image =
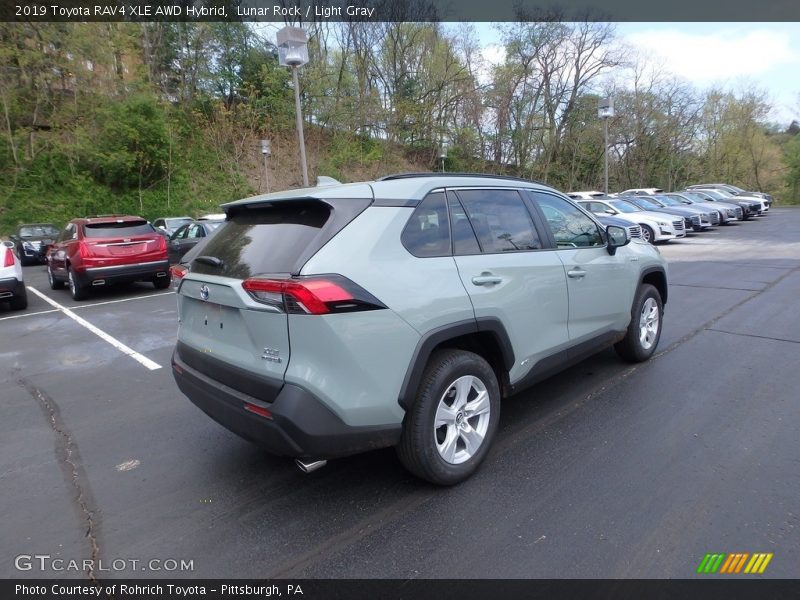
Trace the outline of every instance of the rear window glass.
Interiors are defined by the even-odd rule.
[[[84,235],[87,237],[103,237],[132,236],[153,233],[155,229],[146,221],[143,220],[139,221],[112,222],[100,223],[91,223],[84,225]]]
[[[21,237],[49,236],[53,237],[58,235],[58,231],[55,227],[48,225],[32,225],[20,228],[19,233]]]
[[[261,274],[291,273],[298,261],[307,251],[331,216],[329,205],[315,201],[284,201],[268,207],[241,210],[233,215],[204,245],[201,255],[214,257],[222,261],[222,266],[218,267],[196,260],[192,262],[192,272],[224,276],[242,279]]]

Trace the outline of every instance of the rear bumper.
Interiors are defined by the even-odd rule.
[[[4,278],[0,280],[0,301],[6,301],[16,297],[20,297],[26,295],[25,287],[23,282],[18,280],[15,278]]]
[[[82,284],[90,285],[101,280],[108,284],[120,283],[152,279],[158,277],[169,278],[169,260],[156,261],[123,265],[116,266],[88,267],[76,273]]]
[[[183,362],[176,351],[172,358],[173,375],[180,390],[197,406],[213,419],[231,431],[277,455],[313,459],[330,459],[396,445],[400,440],[401,424],[394,424],[382,426],[355,427],[347,425],[318,399],[301,387],[286,383],[280,384],[280,389],[272,402],[265,402],[214,380]],[[271,418],[258,415],[244,408],[247,403],[269,411]]]

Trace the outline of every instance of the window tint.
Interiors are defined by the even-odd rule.
[[[148,222],[142,221],[109,222],[103,223],[89,223],[84,226],[84,235],[87,237],[111,237],[139,235],[153,233],[154,229]]]
[[[64,229],[59,235],[56,241],[60,242],[64,241],[68,239],[72,236],[72,224],[67,224]]]
[[[483,253],[496,253],[525,250],[540,249],[542,245],[531,218],[518,192],[511,190],[460,190],[457,195],[465,208],[473,229],[478,238]]]
[[[52,226],[46,225],[32,225],[20,228],[19,233],[20,237],[48,236],[51,237],[58,234],[58,230]]]
[[[316,241],[321,231],[331,217],[331,209],[328,204],[316,201],[297,200],[277,202],[270,206],[244,209],[234,213],[230,220],[203,244],[203,255],[217,257],[223,264],[219,267],[192,260],[192,272],[211,274],[243,279],[260,274],[291,273],[297,267],[297,263],[310,247],[313,251],[319,248]]]
[[[547,194],[534,193],[533,196],[541,209],[553,233],[557,246],[561,248],[574,247],[591,247],[604,245],[603,239],[595,222],[573,205],[561,198]]]
[[[453,241],[453,250],[455,255],[463,255],[480,254],[480,247],[474,231],[464,210],[463,207],[457,198],[452,194],[448,196],[448,203],[450,214],[450,218]]]
[[[174,228],[192,222],[192,219],[188,218],[177,218],[173,219],[168,219],[165,221],[167,227]],[[162,220],[162,225],[164,222],[164,220]]]
[[[202,226],[198,224],[193,224],[188,227],[186,237],[191,239],[196,238],[205,237],[205,232]]]
[[[609,209],[607,206],[601,203],[597,202],[584,203],[584,206],[591,212],[601,214],[606,214],[605,211]]]
[[[418,257],[434,257],[450,255],[450,238],[449,225],[444,192],[435,192],[428,195],[412,214],[401,235],[401,242],[409,252]]]
[[[189,225],[184,225],[179,228],[171,235],[170,240],[185,239],[187,234],[188,229]]]

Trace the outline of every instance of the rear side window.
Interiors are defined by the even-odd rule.
[[[418,257],[437,257],[450,255],[450,238],[449,223],[444,192],[435,192],[428,195],[412,214],[401,235],[401,242],[410,253]]]
[[[100,223],[90,223],[84,225],[84,235],[87,237],[107,237],[130,236],[153,233],[155,230],[146,220],[139,221],[112,222]]]
[[[530,215],[519,193],[513,190],[458,190],[458,196],[466,211],[473,229],[478,238],[483,253],[497,253],[532,250],[542,248],[541,242]]]
[[[315,241],[331,216],[331,208],[322,201],[282,201],[265,207],[247,208],[234,213],[230,218],[203,247],[202,255],[222,260],[221,266],[215,266],[195,259],[192,263],[193,272],[244,279],[261,274],[292,273],[298,262],[311,246],[316,250]]]

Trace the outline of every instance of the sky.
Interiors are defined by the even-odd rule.
[[[671,72],[702,89],[717,85],[735,89],[743,85],[752,84],[767,91],[773,108],[769,117],[778,123],[788,125],[792,119],[800,119],[800,23],[617,23],[616,29],[618,36],[633,47],[649,54]],[[497,45],[498,36],[490,23],[476,23],[476,30],[485,49],[484,56],[489,62],[500,62],[503,57],[502,48]]]

